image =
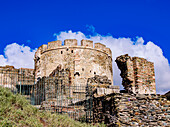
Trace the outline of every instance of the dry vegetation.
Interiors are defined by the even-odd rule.
[[[67,116],[66,115],[52,114],[49,112],[41,112],[37,109],[31,105],[29,103],[23,96],[19,95],[20,94],[15,95],[8,90],[8,89],[0,87],[0,126],[3,127],[88,127],[93,126],[88,124],[75,121]],[[94,125],[99,127],[99,126],[103,127],[105,125]]]

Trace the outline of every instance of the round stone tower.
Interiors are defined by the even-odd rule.
[[[71,85],[81,86],[85,86],[87,82],[87,79],[95,76],[96,75],[103,76],[107,76],[111,81],[113,86],[113,81],[112,60],[112,54],[111,50],[104,45],[100,43],[95,43],[93,48],[93,41],[87,40],[82,40],[81,42],[81,46],[77,46],[77,40],[75,39],[67,39],[64,41],[64,45],[62,45],[62,41],[56,40],[58,41],[53,41],[48,43],[48,45],[43,45],[39,47],[35,54],[35,59],[34,57],[35,65],[35,78],[40,78],[44,76],[49,76],[56,68],[56,67],[60,65],[63,69],[69,68],[70,72],[71,81]]]

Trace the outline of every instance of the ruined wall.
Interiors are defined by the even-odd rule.
[[[62,69],[60,65],[55,69],[53,70],[51,74],[47,77],[40,78],[34,86],[33,92],[34,90],[34,95],[32,96],[33,102],[32,104],[37,105],[41,105],[40,110],[47,110],[52,112],[66,114],[73,118],[77,120],[81,119],[80,118],[85,116],[85,110],[84,103],[81,102],[84,102],[86,97],[86,92],[85,94],[86,87],[80,86],[82,87],[75,86],[71,86],[70,77],[70,70],[68,69]]]
[[[77,40],[73,39],[68,39],[64,41],[64,45],[62,47],[62,42],[58,40],[58,41],[49,42],[48,45],[42,45],[42,46],[38,48],[37,52],[35,54],[35,76],[36,78],[45,76],[49,76],[49,75],[59,64],[64,69],[69,68],[71,73],[71,85],[80,86],[85,86],[88,78],[93,76],[96,75],[102,75],[100,76],[106,75],[111,81],[113,85],[112,59],[112,55],[111,50],[104,45],[99,43],[94,44],[94,49],[93,46],[93,42],[88,40],[82,40],[81,42],[81,46],[77,46]]]
[[[105,124],[110,127],[115,126],[125,127],[129,126],[138,127],[146,127],[162,126],[166,127],[170,126],[170,101],[168,101],[165,97],[158,95],[137,95],[125,93],[115,93],[117,94],[112,94],[104,96],[93,98],[93,119],[95,123],[100,123],[104,121]]]
[[[72,103],[77,103],[75,102],[81,101],[85,99],[85,95],[86,87],[84,86],[79,87],[77,86],[71,86],[70,77],[70,70],[68,69],[62,69],[57,67],[50,75],[49,77],[44,77],[38,80],[36,84],[34,86],[34,90],[33,88],[34,93],[34,97],[35,104],[41,104],[41,102],[46,101],[51,101],[55,102],[56,105],[61,106],[67,106]]]
[[[143,94],[156,94],[155,76],[154,69],[154,64],[151,62],[150,62],[143,58],[135,57],[131,57],[127,54],[125,55],[124,55],[117,57],[116,61],[117,65],[121,71],[121,74],[120,74],[123,80],[122,79],[122,84],[127,91],[133,93],[138,94],[136,93]]]
[[[119,86],[113,85],[112,86],[111,80],[109,80],[107,76],[103,76],[95,75],[94,77],[88,78],[87,83],[88,91],[86,91],[92,94],[93,92],[94,96],[98,96],[105,95],[112,93],[119,93],[120,91],[120,90]]]
[[[25,68],[21,68],[17,70],[19,70],[19,74],[18,72],[19,76],[17,77],[19,77],[19,81],[18,82],[23,85],[34,85],[35,81],[34,74],[34,69]]]
[[[18,76],[17,76],[19,72],[20,71],[16,69],[12,66],[7,66],[9,65],[5,66],[1,66],[0,69],[0,85],[6,87],[10,88],[15,91],[16,91],[16,85],[18,81]]]
[[[66,100],[65,96],[71,97],[71,88],[69,92],[70,80],[69,80],[70,75],[70,71],[67,69],[61,69],[56,68],[50,75],[49,77],[44,77],[38,80],[38,81],[34,86],[34,90],[33,88],[34,94],[33,96],[35,104],[41,104],[41,102],[46,101],[53,101],[57,100],[59,102],[64,102],[65,98]]]
[[[16,91],[18,89],[16,88],[21,89],[19,88],[17,87],[19,86],[30,85],[34,85],[34,75],[33,73],[34,69],[23,68],[17,69],[13,67],[15,66],[11,66],[5,65],[7,66],[0,66],[0,85],[4,86],[5,87],[11,88],[11,89]],[[27,89],[29,88],[24,88]]]

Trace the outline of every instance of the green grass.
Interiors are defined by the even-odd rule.
[[[44,112],[46,111],[41,112],[36,108],[29,104],[29,102],[23,96],[18,94],[14,95],[9,89],[0,87],[0,127],[91,127],[92,125],[87,124],[76,121],[70,118],[66,115],[52,114],[49,112]],[[100,124],[94,126],[100,127],[104,127],[106,125],[98,125]]]

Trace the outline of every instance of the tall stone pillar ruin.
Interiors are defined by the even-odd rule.
[[[131,57],[126,54],[127,55],[122,55],[118,57],[117,56],[116,62],[119,69],[121,70],[122,84],[124,86],[125,90],[129,92],[129,93],[140,94],[156,94],[155,76],[154,69],[154,64],[151,62],[150,62],[143,58],[135,57]]]

